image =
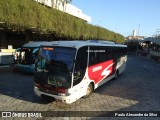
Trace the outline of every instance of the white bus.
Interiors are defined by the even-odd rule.
[[[113,78],[117,78],[118,75],[122,73],[125,69],[127,58],[127,46],[125,45],[116,44],[108,42],[101,42],[97,41],[97,43],[92,41],[58,41],[53,44],[47,44],[40,47],[38,58],[35,64],[34,85],[35,83],[34,90],[37,95],[41,97],[45,97],[49,96],[62,101],[69,104],[73,102],[82,97],[88,97],[92,92],[94,90],[100,86]]]

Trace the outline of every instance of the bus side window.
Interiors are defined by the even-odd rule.
[[[89,59],[90,57],[89,61],[89,65],[93,65],[96,64],[97,59],[96,58],[96,54],[94,52],[90,52],[89,55],[90,55]]]
[[[116,51],[117,55],[117,59],[120,58],[120,48],[117,48]]]
[[[114,58],[117,59],[118,59],[118,48],[114,48]]]
[[[95,51],[100,50],[96,47],[92,47],[91,45],[89,53],[89,66],[96,64],[100,61],[99,60],[98,55],[99,57],[98,52]]]
[[[105,48],[106,47],[99,47],[99,53],[98,54],[99,58],[99,62],[103,62],[106,61],[107,55],[106,57],[106,52],[107,52]]]
[[[110,47],[108,47],[107,50],[107,60],[109,60],[113,59],[113,49]]]
[[[74,76],[74,80],[73,85],[75,85],[79,84],[82,80],[85,74],[87,66],[88,52],[88,47],[86,46],[84,47],[83,47],[78,50],[75,64]]]

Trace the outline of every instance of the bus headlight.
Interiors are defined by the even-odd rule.
[[[58,93],[59,96],[70,96],[70,93]]]

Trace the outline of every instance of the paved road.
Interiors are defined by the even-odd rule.
[[[107,83],[100,87],[96,90],[94,92],[90,97],[85,99],[83,97],[70,105],[63,103],[58,101],[48,102],[38,97],[34,94],[33,87],[33,76],[25,74],[18,73],[14,73],[8,68],[0,68],[0,110],[3,111],[153,111],[160,110],[160,65],[153,60],[142,57],[133,56],[129,56],[128,59],[126,71],[122,75],[121,74],[117,80],[113,80]],[[113,119],[119,120],[124,119],[128,120],[128,119],[150,120],[154,119],[159,120],[160,118],[144,117],[128,118],[116,117],[118,118],[111,117],[108,119]],[[58,118],[38,118],[38,119],[42,120],[63,119],[69,119],[64,117],[60,117]],[[78,118],[76,117],[71,117],[70,120],[79,119],[86,119],[85,117]],[[101,118],[89,117],[88,119],[105,119]],[[36,120],[37,118],[34,118]]]

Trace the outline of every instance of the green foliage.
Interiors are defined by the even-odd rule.
[[[121,35],[113,32],[101,27],[89,24],[82,20],[65,13],[62,12],[58,10],[49,8],[32,0],[0,0],[0,21],[4,21],[6,24],[7,22],[6,27],[11,27],[18,30],[22,30],[30,29],[33,27],[39,32],[47,33],[51,33],[53,34],[60,39],[62,38],[75,39],[93,39],[110,40],[114,40],[117,42],[123,42],[125,38]]]
[[[143,50],[142,46],[139,44],[139,42],[133,40],[133,41],[126,42],[125,44],[127,45],[128,49],[129,52],[133,52],[137,50],[138,49],[139,50]]]

